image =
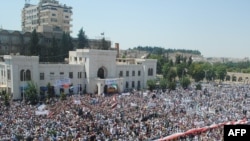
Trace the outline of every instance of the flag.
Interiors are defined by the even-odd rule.
[[[117,100],[116,96],[113,96],[112,100],[115,102],[117,102]]]
[[[118,104],[116,96],[113,96],[112,101],[112,103],[111,108],[114,109],[117,105]]]
[[[119,103],[116,102],[112,104],[111,107],[113,110],[117,105]]]

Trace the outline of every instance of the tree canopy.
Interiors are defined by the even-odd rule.
[[[88,47],[88,43],[87,36],[86,37],[84,30],[83,32],[83,28],[81,28],[78,34],[77,48],[80,49],[87,48]]]

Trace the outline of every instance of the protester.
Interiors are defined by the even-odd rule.
[[[143,141],[159,139],[177,133],[185,132],[193,128],[208,126],[229,121],[240,120],[246,118],[247,113],[246,106],[246,100],[245,96],[250,92],[249,85],[235,85],[216,87],[210,84],[202,85],[207,91],[195,90],[193,86],[188,90],[183,90],[178,88],[174,91],[168,91],[156,90],[152,92],[135,91],[132,93],[115,94],[95,95],[86,94],[82,95],[74,95],[66,98],[68,99],[63,101],[56,99],[50,99],[50,101],[41,107],[24,104],[20,102],[12,102],[10,107],[6,107],[1,103],[1,108],[2,113],[0,116],[1,120],[0,127],[0,140],[26,140],[45,141],[49,140],[56,141],[70,141],[74,140],[81,141],[107,141],[111,140],[118,141]],[[180,140],[192,139],[201,141],[210,140],[218,141],[223,139],[223,126],[204,132],[181,137]]]

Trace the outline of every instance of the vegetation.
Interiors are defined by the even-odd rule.
[[[185,53],[197,55],[201,55],[200,51],[196,50],[192,50],[178,49],[165,49],[161,47],[143,46],[145,47],[141,46],[137,46],[139,47],[134,47],[133,49],[142,51],[146,51],[153,54],[159,54],[170,53],[174,53],[178,52],[181,53]]]
[[[161,78],[159,84],[161,89],[166,89],[168,85],[168,83],[166,79],[162,78],[162,80]]]
[[[78,34],[78,39],[77,48],[80,49],[87,48],[88,47],[88,43],[87,36],[86,37],[84,30],[83,32],[83,28],[81,28]]]
[[[199,82],[196,86],[196,90],[202,90],[202,86]]]
[[[31,36],[29,48],[29,54],[32,55],[40,55],[40,50],[41,52],[40,45],[38,44],[39,42],[39,40],[38,35],[36,31],[36,30],[35,28],[31,34]]]
[[[185,89],[189,88],[188,87],[191,83],[190,79],[188,77],[184,77],[180,82],[181,82],[181,86]]]
[[[10,104],[10,94],[6,93],[6,92],[4,89],[1,93],[0,91],[1,100],[5,101],[4,102],[4,105],[7,106],[11,105]]]
[[[107,41],[106,42],[105,38],[102,38],[101,42],[102,46],[98,49],[107,50],[109,49],[109,45]]]
[[[156,87],[156,81],[154,80],[148,80],[147,83],[148,89],[151,91],[155,89]]]
[[[31,81],[32,82],[28,82],[28,86],[26,90],[25,88],[25,102],[29,103],[33,105],[38,103],[39,99],[38,92],[37,93],[37,88],[33,82]]]
[[[61,101],[62,100],[66,100],[66,95],[63,91],[60,96]]]

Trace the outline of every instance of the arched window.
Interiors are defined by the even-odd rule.
[[[22,70],[20,72],[20,81],[25,81],[25,72],[26,71]]]
[[[30,70],[26,70],[26,78],[25,76],[26,80],[26,81],[30,81],[31,79],[31,71]]]
[[[148,76],[153,76],[153,68],[149,68],[148,71]]]
[[[104,69],[103,68],[99,68],[97,73],[97,77],[101,78],[99,79],[104,79]]]

